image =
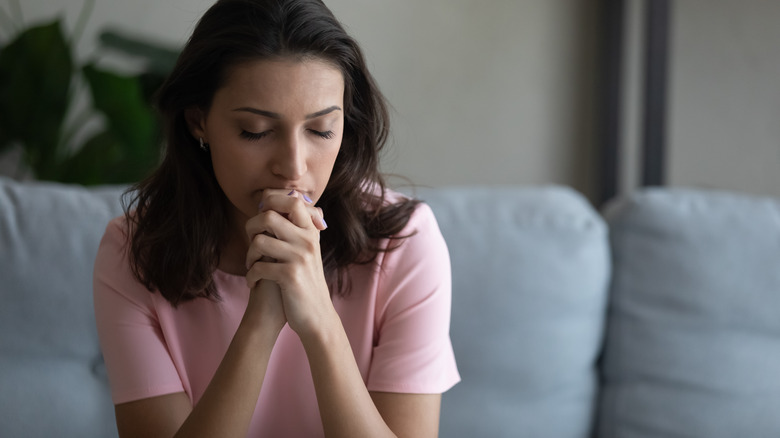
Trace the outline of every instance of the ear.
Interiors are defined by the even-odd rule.
[[[190,107],[185,110],[184,117],[190,132],[195,139],[203,138],[204,141],[207,142],[207,137],[205,127],[205,116],[202,110],[197,107]]]

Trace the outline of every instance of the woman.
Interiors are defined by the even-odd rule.
[[[121,436],[337,436],[433,436],[437,434],[441,393],[459,381],[449,338],[450,275],[447,249],[429,207],[386,190],[378,168],[378,155],[387,135],[387,110],[357,46],[320,0],[220,0],[203,15],[157,99],[166,124],[167,149],[161,166],[137,188],[124,216],[110,222],[98,251],[94,284],[96,318]]]

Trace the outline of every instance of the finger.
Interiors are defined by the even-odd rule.
[[[303,228],[307,228],[312,224],[318,231],[323,231],[327,228],[327,224],[324,219],[324,215],[322,209],[305,201],[303,203],[304,210],[299,209],[296,204],[291,211],[288,218],[297,225]]]
[[[324,219],[324,215],[322,209],[314,205],[314,203],[305,193],[300,192],[288,193],[288,196],[297,197],[302,200],[307,213],[302,213],[300,217],[301,222],[306,221],[306,214],[310,218],[313,225],[320,231],[327,229],[327,225]]]
[[[261,212],[249,219],[245,225],[245,232],[250,242],[254,239],[256,235],[265,234],[271,236],[275,236],[273,221],[269,216],[279,214],[272,211],[264,211],[266,212]]]
[[[250,243],[245,260],[246,268],[249,269],[254,263],[265,259],[268,261],[272,256],[268,253],[277,251],[269,250],[272,246],[276,245],[280,242],[268,234],[262,233],[254,236],[250,242]]]
[[[280,264],[268,258],[264,258],[254,263],[248,271],[245,277],[247,286],[251,289],[255,287],[262,280],[268,280],[278,284],[280,277],[279,270]]]
[[[296,245],[300,246],[303,240],[292,242],[288,242],[271,236],[263,235],[257,235],[248,248],[245,263],[248,270],[253,264],[260,261],[289,262],[299,257],[295,254],[300,254],[300,250],[296,250]]]
[[[280,196],[280,190],[264,192],[264,197],[258,206],[258,214],[250,218],[245,225],[245,233],[251,241],[257,234],[267,234],[273,236],[277,236],[279,226],[288,223],[289,214],[287,213],[291,208],[290,200],[285,196]],[[274,216],[281,216],[281,220]]]
[[[306,202],[299,192],[295,191],[291,191],[287,195],[286,203],[290,209],[287,212],[289,220],[298,227],[305,228],[311,227],[314,223],[309,219],[310,215],[307,211]]]
[[[265,271],[261,265],[261,264],[266,263],[273,263],[274,261],[268,257],[264,257],[254,262],[249,268],[245,276],[247,286],[251,289],[255,288],[261,280],[268,279],[263,276]]]
[[[322,208],[316,206],[314,202],[304,193],[301,193],[301,196],[305,202],[305,206],[310,213],[311,218],[313,223],[318,230],[322,231],[328,227],[324,219],[324,214]]]
[[[278,212],[270,210],[261,213],[249,219],[245,226],[245,230],[250,246],[253,245],[256,238],[262,235],[290,243],[295,243],[305,238],[306,230],[294,224],[289,218]],[[268,241],[268,239],[262,238],[258,241]],[[310,224],[308,230],[313,228]]]
[[[312,216],[311,214],[312,220],[315,226],[319,231],[323,231],[328,228],[328,226],[324,218],[323,210],[319,207],[313,207]]]
[[[306,228],[313,226],[321,231],[327,228],[327,224],[324,220],[322,210],[314,205],[309,197],[304,193],[292,190],[286,193],[278,190],[269,191],[264,192],[263,201],[260,206],[260,211],[276,211],[299,227]]]

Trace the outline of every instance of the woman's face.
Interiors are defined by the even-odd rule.
[[[344,79],[339,69],[328,63],[315,59],[301,60],[273,60],[251,61],[232,67],[223,86],[216,91],[207,115],[196,111],[188,112],[188,121],[193,134],[209,144],[211,157],[216,178],[223,191],[234,207],[234,216],[242,224],[257,213],[265,189],[295,190],[307,196],[316,203],[328,183],[343,137],[344,115],[343,111]]]

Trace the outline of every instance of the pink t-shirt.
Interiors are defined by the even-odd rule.
[[[94,301],[99,338],[109,377],[113,402],[117,404],[155,396],[184,391],[194,404],[200,399],[227,350],[248,303],[249,290],[243,277],[217,271],[212,275],[221,300],[195,299],[173,308],[159,293],[151,293],[133,277],[125,254],[126,224],[123,216],[110,221],[99,248],[94,271]],[[352,285],[351,294],[344,298],[336,296],[333,301],[351,344],[358,367],[369,391],[409,393],[442,393],[460,381],[449,336],[451,285],[449,254],[432,212],[427,205],[420,204],[400,235],[416,234],[403,240],[400,247],[388,253],[379,253],[375,264],[352,266],[349,270]],[[275,344],[250,428],[250,436],[322,436],[323,432],[307,357],[298,336],[286,325]]]

